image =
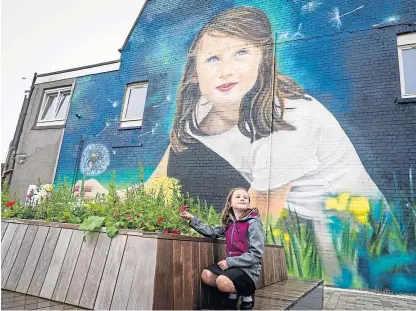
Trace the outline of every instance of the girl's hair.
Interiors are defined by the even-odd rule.
[[[295,130],[296,128],[283,120],[284,104],[284,98],[291,99],[311,99],[305,96],[305,92],[293,80],[278,73],[272,74],[275,67],[273,61],[274,37],[269,20],[262,11],[254,8],[243,6],[229,9],[218,14],[202,28],[194,40],[187,57],[185,68],[178,93],[176,110],[173,129],[170,138],[172,147],[175,152],[180,152],[186,149],[188,144],[194,143],[198,141],[186,132],[188,123],[196,134],[203,135],[198,128],[198,124],[193,125],[196,118],[196,108],[201,96],[199,85],[196,78],[196,54],[201,38],[206,34],[243,39],[262,49],[262,60],[259,66],[257,80],[254,86],[244,97],[240,106],[240,111],[238,123],[239,130],[253,142],[263,137],[269,136],[271,132],[282,130]],[[278,97],[280,108],[275,101],[275,97]]]
[[[224,226],[227,225],[228,218],[230,213],[232,214],[235,219],[235,215],[233,210],[231,204],[232,197],[235,191],[240,190],[242,190],[248,193],[247,189],[243,188],[234,188],[229,192],[223,211],[222,209],[221,217],[221,221]],[[249,197],[249,203],[250,201],[250,195]],[[244,214],[243,217],[245,216]]]

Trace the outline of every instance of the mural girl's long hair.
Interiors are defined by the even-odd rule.
[[[271,132],[282,130],[296,130],[293,126],[283,121],[284,109],[284,98],[293,99],[309,99],[304,92],[293,80],[278,73],[272,74],[275,67],[273,59],[274,37],[269,20],[261,10],[249,7],[237,7],[221,12],[205,25],[197,35],[189,51],[184,72],[178,93],[176,110],[173,129],[170,137],[172,149],[176,152],[180,152],[186,149],[187,145],[198,142],[188,133],[187,124],[194,125],[196,108],[201,96],[199,85],[196,78],[196,53],[201,38],[207,33],[242,39],[262,48],[262,59],[259,68],[257,81],[252,89],[243,97],[240,111],[238,124],[239,130],[253,142],[263,137],[269,136]],[[192,130],[198,135],[203,135],[196,124]]]

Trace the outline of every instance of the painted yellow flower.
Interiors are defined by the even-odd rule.
[[[167,203],[171,202],[174,195],[179,195],[180,191],[180,187],[179,182],[177,179],[166,177],[158,177],[160,178],[156,178],[148,184],[146,185],[145,190],[148,194],[152,194],[157,195],[161,191]]]
[[[364,224],[368,222],[368,215],[370,211],[370,203],[367,197],[353,197],[350,204],[349,211],[356,217],[357,221],[358,221]]]
[[[289,215],[289,211],[285,209],[282,209],[282,210],[279,217],[282,218],[288,217]]]
[[[290,235],[287,233],[285,233],[283,237],[286,242],[289,243],[290,241]]]
[[[348,193],[343,193],[338,196],[339,197],[333,198],[327,198],[326,201],[326,209],[331,210],[342,211],[346,211],[348,207],[348,205],[350,198],[350,194]]]
[[[274,229],[273,232],[273,236],[278,237],[281,235],[281,230],[277,229]]]
[[[45,190],[47,192],[51,192],[53,189],[54,188],[52,184],[45,184],[44,186],[43,184],[43,188],[42,186],[43,190]]]

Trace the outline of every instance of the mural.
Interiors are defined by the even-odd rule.
[[[82,178],[93,193],[105,192],[112,172],[117,170],[117,182],[121,192],[137,180],[136,170],[139,162],[144,164],[147,183],[159,177],[177,179],[184,192],[196,196],[221,211],[228,191],[235,187],[246,187],[249,191],[253,205],[260,210],[269,242],[285,245],[291,275],[315,278],[324,277],[327,283],[343,287],[387,289],[397,292],[416,292],[416,197],[414,193],[412,156],[399,166],[407,172],[390,171],[395,183],[380,176],[371,164],[371,156],[386,153],[372,148],[372,134],[353,120],[362,113],[351,95],[358,92],[350,76],[356,74],[347,47],[352,44],[351,34],[400,24],[401,18],[398,14],[406,4],[405,0],[381,5],[373,1],[351,2],[347,5],[333,1],[229,1],[189,1],[186,5],[179,0],[148,2],[123,49],[120,71],[79,78],[76,82],[57,169],[56,179],[68,178],[80,184]],[[149,85],[142,128],[119,128],[119,121],[126,84],[147,81]]]

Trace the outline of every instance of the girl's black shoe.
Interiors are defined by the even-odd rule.
[[[248,302],[246,302],[242,301],[240,306],[240,310],[252,310],[254,306],[254,295],[250,296],[252,297],[252,301]]]
[[[237,306],[238,300],[239,299],[233,299],[227,298],[226,302],[225,303],[225,310],[238,310]]]

